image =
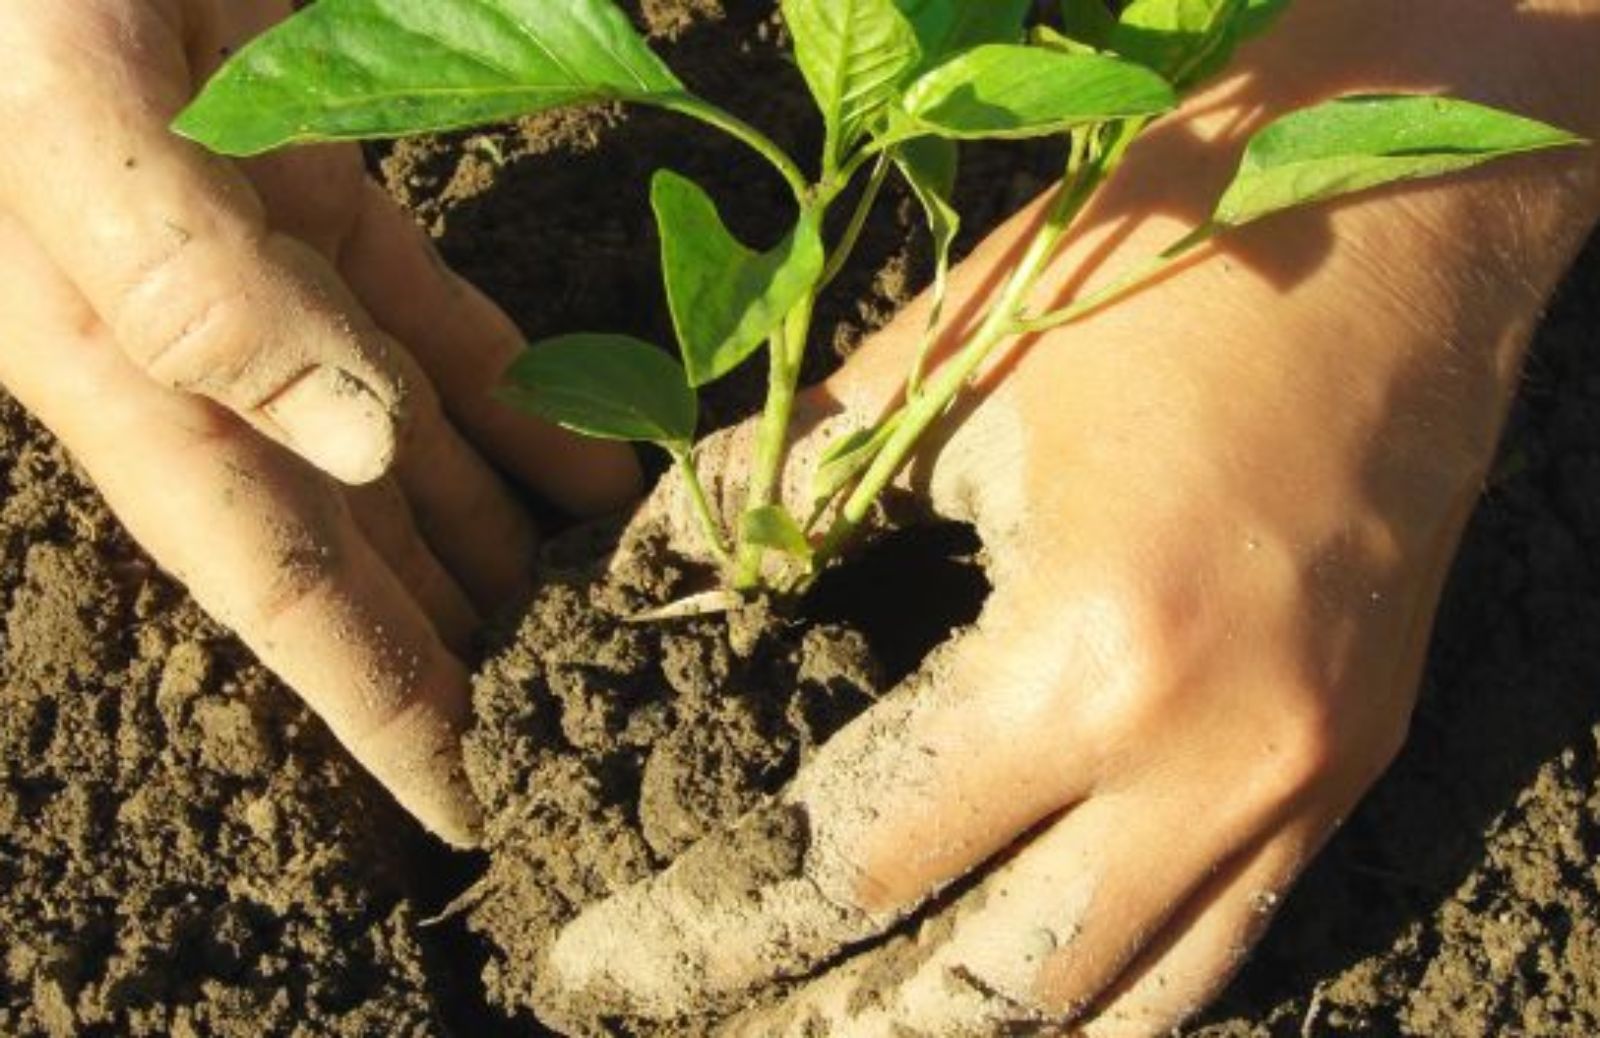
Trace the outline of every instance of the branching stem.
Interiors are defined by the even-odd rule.
[[[698,120],[724,132],[748,146],[768,161],[785,180],[799,205],[804,206],[808,203],[811,191],[805,176],[786,152],[760,130],[729,112],[700,98],[689,95],[681,95],[660,102],[661,106]]]
[[[819,288],[823,288],[832,283],[843,269],[853,253],[886,179],[890,165],[889,154],[885,153],[879,158],[858,202],[849,224],[829,260],[819,283]]]
[[[1016,337],[1027,300],[1039,278],[1055,256],[1068,230],[1122,158],[1128,144],[1143,124],[1116,127],[1103,148],[1091,129],[1074,134],[1067,171],[1043,222],[982,324],[952,358],[902,404],[896,429],[841,506],[817,553],[822,561],[836,556],[854,537],[880,495],[897,476],[928,429],[949,411],[951,404],[998,348]]]
[[[694,511],[701,525],[707,546],[724,571],[731,570],[734,564],[732,553],[725,542],[715,513],[711,506],[694,460],[692,448],[686,444],[669,448],[688,490]]]
[[[814,288],[789,315],[770,343],[768,396],[758,427],[749,494],[745,506],[747,512],[774,504],[787,452],[789,430],[803,360],[817,294]],[[759,585],[764,549],[740,539],[733,577],[734,588],[749,591]]]

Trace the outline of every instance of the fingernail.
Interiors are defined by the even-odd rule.
[[[312,369],[265,405],[264,412],[280,427],[292,449],[309,462],[345,483],[361,485],[382,477],[392,465],[398,444],[394,407],[387,405],[369,385],[347,371],[329,365]]]
[[[481,806],[464,772],[456,723],[440,726],[424,712],[423,720],[392,734],[395,740],[380,747],[366,745],[357,757],[425,829],[450,846],[463,851],[481,846],[485,821]]]
[[[482,842],[484,819],[477,801],[461,776],[455,775],[438,800],[421,807],[417,814],[426,827],[447,844],[459,851],[479,848]]]

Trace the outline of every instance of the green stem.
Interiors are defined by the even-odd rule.
[[[692,448],[686,444],[673,446],[668,448],[681,472],[682,477],[689,492],[694,511],[701,524],[708,548],[724,570],[732,569],[734,562],[732,555],[724,540],[715,514],[710,505],[704,486],[694,462]]]
[[[789,428],[816,297],[814,288],[787,317],[783,326],[770,343],[769,387],[765,408],[759,422],[750,487],[745,509],[749,512],[775,503],[788,444]],[[764,549],[740,538],[733,578],[735,588],[748,591],[759,583]]]
[[[1221,228],[1209,223],[1197,228],[1150,259],[1120,276],[1095,292],[1074,301],[1066,307],[1034,317],[1017,321],[1018,330],[1025,333],[1043,332],[1083,319],[1122,299],[1157,279],[1190,253],[1213,238]]]
[[[896,477],[927,430],[948,411],[950,405],[999,346],[1017,336],[1017,323],[1033,287],[1056,253],[1065,234],[1122,156],[1120,135],[1103,155],[1090,153],[1087,133],[1074,136],[1072,153],[1062,187],[1048,210],[1045,221],[1014,269],[999,298],[977,330],[955,357],[903,405],[897,428],[839,510],[818,551],[819,561],[834,557],[852,539],[882,492]]]
[[[693,118],[718,129],[745,144],[763,157],[778,171],[790,188],[797,202],[803,206],[807,203],[811,190],[803,173],[785,151],[758,129],[729,112],[700,98],[685,94],[658,102],[662,107]]]
[[[866,185],[844,234],[828,262],[819,282],[819,289],[827,286],[838,276],[851,256],[884,184],[890,165],[888,154],[881,156]]]

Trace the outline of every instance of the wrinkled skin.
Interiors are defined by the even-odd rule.
[[[486,390],[522,341],[506,317],[440,265],[424,238],[365,176],[356,148],[310,149],[237,167],[171,135],[166,125],[228,50],[288,13],[288,0],[76,0],[5,5],[0,27],[8,71],[0,80],[0,262],[0,382],[64,441],[138,540],[321,714],[354,754],[434,831],[457,844],[474,841],[477,810],[459,775],[457,732],[469,710],[466,671],[457,656],[482,612],[518,592],[536,534],[491,463],[575,512],[615,507],[636,490],[637,470],[629,452],[578,441],[491,404]]]
[[[1262,932],[1286,889],[1402,746],[1441,586],[1486,471],[1536,315],[1600,212],[1600,168],[1592,151],[1521,160],[1447,184],[1404,188],[1273,223],[1236,238],[1112,311],[1043,336],[996,368],[918,461],[903,488],[939,515],[975,523],[991,555],[994,592],[979,622],[808,762],[781,800],[805,812],[812,838],[803,873],[761,892],[707,893],[682,866],[585,912],[561,935],[549,960],[553,985],[621,1011],[663,1018],[729,1003],[775,977],[819,973],[779,1007],[736,1019],[733,1033],[846,1035],[1161,1034],[1215,994]],[[1404,4],[1303,1],[1230,77],[1140,146],[1040,295],[1041,305],[1114,275],[1192,227],[1227,181],[1243,139],[1269,115],[1346,91],[1440,89],[1600,131],[1600,4],[1425,0]],[[803,403],[816,426],[794,446],[799,476],[834,434],[879,415],[896,393],[923,318],[915,306]],[[980,880],[924,931],[915,967],[890,969],[871,941],[943,887],[979,869]],[[1038,205],[992,237],[959,271],[953,310],[983,298],[1038,214]],[[752,435],[742,428],[706,450],[714,493],[732,506]],[[696,537],[678,486],[659,490],[641,523],[667,522],[691,550]],[[715,837],[690,855],[741,854],[737,837]]]

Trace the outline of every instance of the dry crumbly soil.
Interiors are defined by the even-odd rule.
[[[317,722],[132,546],[58,445],[0,396],[0,1035],[476,1035],[545,1033],[517,1004],[534,980],[469,936],[462,922],[423,924],[482,870],[482,861],[443,856],[345,758]],[[1506,444],[1450,584],[1409,748],[1300,884],[1263,949],[1192,1035],[1600,1035],[1600,568],[1600,241],[1590,247],[1544,324]],[[517,803],[547,839],[539,853],[501,854],[496,871],[534,873],[550,918],[648,869],[779,782],[809,745],[863,704],[882,678],[862,656],[860,636],[831,623],[775,640],[752,623],[661,643],[582,611],[588,599],[623,610],[674,577],[670,571],[601,591],[582,584],[580,562],[560,557],[523,633],[588,624],[605,651],[582,660],[517,648],[508,626],[478,688],[488,725],[474,740],[509,766],[474,770],[489,799]],[[665,115],[603,110],[398,147],[373,158],[389,187],[438,237],[447,259],[506,304],[530,336],[595,327],[668,341],[645,192],[649,171],[664,163],[709,185],[746,238],[775,239],[784,210],[781,189],[746,156]],[[647,0],[633,9],[689,81],[806,151],[817,135],[799,80],[779,57],[770,3],[743,0]],[[904,301],[928,275],[914,207],[895,194],[822,318],[816,375]],[[1049,159],[1025,148],[978,149],[965,171],[966,244],[1041,187]],[[708,408],[719,423],[744,414],[761,386],[755,371],[719,387]],[[904,670],[904,645],[868,626],[888,672]],[[976,604],[975,584],[956,578],[966,603],[929,627],[956,622]],[[545,801],[523,800],[517,784],[538,773]]]
[[[467,896],[469,924],[497,949],[485,977],[490,1000],[510,1008],[527,1008],[563,1034],[689,1035],[706,1032],[703,1018],[657,1028],[608,1020],[604,1009],[551,992],[539,968],[552,939],[577,910],[659,870],[703,838],[738,824],[760,830],[759,839],[740,842],[740,854],[703,856],[696,883],[750,891],[800,874],[808,847],[803,820],[781,809],[764,811],[752,822],[741,822],[791,777],[802,758],[875,701],[888,686],[863,634],[842,624],[785,619],[762,602],[704,619],[639,624],[630,618],[689,592],[694,573],[657,547],[609,569],[586,543],[567,560],[547,562],[543,583],[520,625],[477,676],[474,699],[478,721],[466,740],[467,774],[491,814],[488,874]]]

